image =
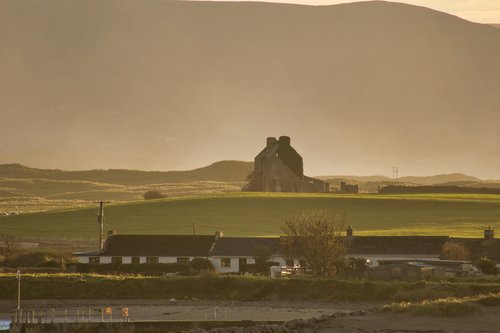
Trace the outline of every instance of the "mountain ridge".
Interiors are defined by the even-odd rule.
[[[244,181],[253,169],[253,162],[249,162],[229,160],[215,162],[207,166],[191,170],[181,171],[148,171],[124,169],[109,169],[105,170],[101,169],[72,171],[56,169],[41,169],[28,167],[18,163],[4,164],[0,164],[0,178],[27,179],[70,180],[98,182],[108,184],[131,185],[146,185],[166,183],[174,183],[204,181],[218,181],[229,182]]]
[[[18,163],[0,164],[0,178],[25,179],[36,179],[101,182],[107,184],[132,185],[147,185],[174,182],[209,181],[244,182],[253,170],[254,162],[230,160],[225,161],[218,161],[206,166],[190,170],[164,171],[153,171],[122,169],[113,169],[75,170],[45,169],[29,167]],[[389,182],[410,183],[426,185],[463,182],[469,184],[475,182],[484,182],[479,178],[459,173],[453,173],[428,176],[406,176],[395,179],[385,176],[364,176],[342,175],[320,176],[318,178],[332,181],[343,180],[359,182]],[[119,181],[119,176],[127,179]],[[129,178],[135,175],[135,180]]]

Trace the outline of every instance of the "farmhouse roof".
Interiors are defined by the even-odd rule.
[[[215,239],[215,236],[202,235],[198,236],[190,235],[114,235],[108,237],[101,255],[106,256],[171,256],[202,257],[207,257]]]
[[[496,260],[500,260],[500,239],[495,239],[473,238],[450,238],[450,241],[463,244],[470,251],[472,258],[479,259],[477,258],[486,257]]]
[[[243,256],[241,257],[250,256],[248,257],[254,256],[254,251],[257,246],[264,246],[270,249],[273,254],[279,253],[280,238],[247,237],[221,237],[216,243],[214,248],[211,253],[212,256]]]
[[[100,252],[98,251],[87,251],[83,252],[76,252],[72,254],[75,256],[99,256],[100,254]]]
[[[450,238],[447,236],[355,236],[349,241],[348,252],[350,254],[422,254],[440,254],[443,244]]]

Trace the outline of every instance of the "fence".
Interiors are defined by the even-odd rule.
[[[123,307],[116,308],[108,307],[89,307],[87,308],[48,308],[26,309],[16,310],[12,318],[12,323],[34,324],[51,323],[86,323],[109,322],[129,322],[129,307]],[[227,311],[227,307],[213,306],[215,307],[203,307],[199,309],[199,316],[198,321],[213,321],[228,320]],[[188,312],[192,313],[192,309]]]
[[[26,309],[16,310],[12,319],[12,323],[29,323],[33,324],[50,323],[74,323],[97,322],[128,322],[129,318],[128,313],[128,308],[116,308],[106,307],[104,308],[77,308],[55,309]],[[115,313],[115,317],[113,317],[113,313]]]

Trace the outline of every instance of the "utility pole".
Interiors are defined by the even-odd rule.
[[[99,208],[97,216],[97,222],[100,226],[99,246],[99,251],[102,251],[104,246],[104,204],[109,202],[100,201],[94,203],[99,203]]]
[[[20,313],[20,303],[21,297],[20,299],[21,291],[21,274],[20,270],[18,270],[16,276],[17,274],[18,284],[17,302],[17,307],[18,317]]]
[[[393,179],[397,179],[398,177],[398,168],[397,166],[393,166],[392,169],[392,177]]]

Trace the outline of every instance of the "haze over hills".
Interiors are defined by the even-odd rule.
[[[486,178],[500,178],[500,159],[496,144],[500,139],[500,93],[500,30],[421,7],[377,1],[320,7],[263,3],[240,3],[110,0],[73,1],[49,0],[43,2],[6,0],[0,3],[0,74],[0,113],[3,125],[0,134],[0,163],[19,161],[24,164],[69,169],[117,168],[158,170],[189,169],[217,160],[231,159],[251,160],[263,146],[267,136],[290,135],[293,145],[303,157],[307,174],[386,174],[397,164],[404,175],[460,172]]]

